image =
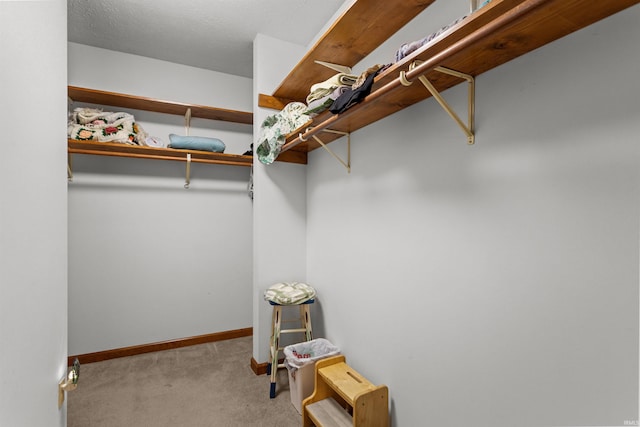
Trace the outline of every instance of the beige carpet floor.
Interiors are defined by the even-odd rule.
[[[68,427],[200,427],[217,426],[296,427],[301,425],[301,418],[291,402],[290,398],[287,371],[283,369],[278,371],[277,397],[269,399],[269,377],[265,375],[256,376],[250,368],[252,353],[252,337],[247,337],[116,359],[82,365],[78,388],[68,394]]]

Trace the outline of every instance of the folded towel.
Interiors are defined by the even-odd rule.
[[[149,147],[158,148],[164,148],[167,146],[165,142],[164,141],[157,137],[150,136],[145,139],[141,145],[144,145]]]

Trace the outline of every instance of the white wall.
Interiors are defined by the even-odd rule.
[[[66,1],[54,0],[46,2],[0,2],[0,120],[3,130],[0,162],[0,426],[66,426],[66,405],[58,409],[58,381],[66,374],[67,342],[67,237],[66,212],[67,208],[65,104],[66,84]]]
[[[462,132],[432,98],[352,134],[352,171],[351,175],[321,149],[311,153],[307,174],[307,280],[317,288],[326,337],[342,349],[353,366],[374,382],[389,385],[393,426],[476,426],[480,427],[618,425],[638,420],[638,300],[640,181],[640,96],[638,55],[640,6],[635,7],[478,77],[477,82],[477,143],[469,147]],[[407,39],[395,38],[396,44],[385,46],[362,63],[388,62],[401,42],[410,41],[466,11],[466,1],[437,2],[406,29]],[[444,94],[465,117],[466,88],[462,85]],[[333,148],[344,151],[344,141],[336,141]]]
[[[79,86],[187,103],[198,104],[244,111],[251,111],[251,79],[134,55],[97,48],[76,43],[69,43],[69,84]],[[100,81],[100,87],[94,87]]]
[[[271,307],[263,298],[264,290],[276,282],[306,281],[306,166],[278,161],[265,167],[254,154],[254,188],[253,295],[253,325],[254,331],[253,356],[256,361],[262,363],[268,361],[271,312]],[[254,133],[256,141],[260,133],[260,125],[267,116],[277,112],[257,107],[257,100],[260,93],[271,94],[305,51],[301,46],[291,44],[259,34],[254,41]]]
[[[184,190],[186,163],[178,162],[75,155],[72,161],[74,177],[69,189],[69,354],[80,354],[251,327],[252,205],[247,193],[250,168],[218,165],[192,164],[190,190]],[[69,84],[84,87],[188,103],[251,111],[251,79],[244,78],[76,44],[69,42]],[[226,143],[228,153],[244,153],[252,142],[252,127],[215,121],[192,119],[190,135],[218,137]],[[185,134],[183,117],[103,106],[106,111],[130,111],[147,132],[166,141],[169,133]]]

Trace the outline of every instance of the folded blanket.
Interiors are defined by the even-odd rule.
[[[357,80],[357,76],[350,74],[342,73],[338,73],[322,82],[312,85],[309,92],[313,92],[318,89],[325,89],[339,86],[344,85],[351,86]]]
[[[115,142],[136,145],[142,145],[147,137],[146,133],[135,121],[133,115],[122,112],[104,112],[98,109],[86,108],[76,108],[74,111],[68,124],[68,137],[72,139],[83,140],[93,140],[103,142]]]
[[[355,83],[357,76],[350,74],[342,73],[338,73],[323,82],[317,83],[311,86],[309,94],[306,99],[307,104],[311,102],[325,97],[333,92],[337,88],[341,86],[346,86],[351,87]]]
[[[329,108],[338,97],[350,88],[349,86],[340,86],[327,95],[319,99],[309,102],[307,107],[306,114],[311,117],[316,115],[324,111]]]

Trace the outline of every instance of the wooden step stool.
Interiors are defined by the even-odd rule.
[[[350,426],[367,427],[389,427],[388,398],[388,389],[386,385],[375,386],[346,364],[344,354],[316,361],[315,369],[315,388],[313,394],[302,402],[303,427],[310,427],[314,425],[318,427],[346,427]]]

